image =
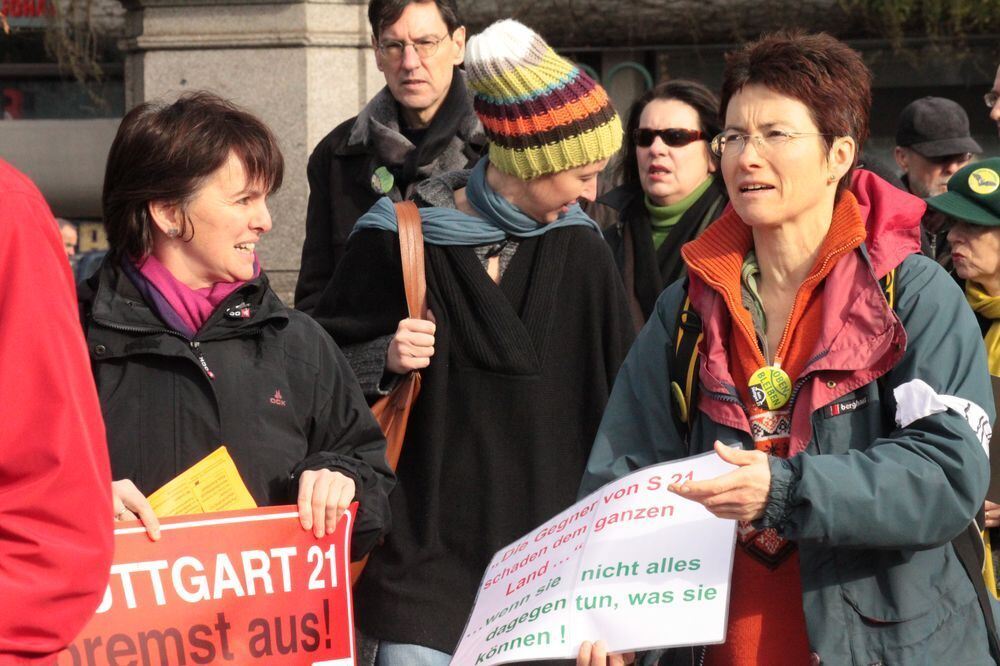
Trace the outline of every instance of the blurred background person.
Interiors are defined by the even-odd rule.
[[[902,173],[901,180],[908,191],[921,199],[938,195],[947,191],[947,184],[952,175],[983,151],[980,145],[971,137],[968,115],[958,103],[945,98],[928,96],[913,101],[903,109],[898,120],[894,157]],[[950,270],[951,266],[951,253],[946,240],[947,231],[942,216],[929,213],[922,221],[922,252]]]
[[[617,222],[604,232],[624,281],[632,316],[638,331],[648,318],[661,291],[669,284],[687,274],[680,256],[681,246],[698,235],[723,212],[728,200],[724,184],[717,173],[718,160],[709,150],[709,142],[721,129],[718,120],[718,98],[705,87],[693,81],[675,80],[658,85],[633,104],[626,125],[626,143],[621,165],[622,185],[601,196],[597,201],[617,211]]]
[[[76,224],[68,220],[61,218],[56,218],[59,228],[64,250],[67,257],[72,258],[77,254],[78,232]]]
[[[474,166],[485,146],[485,135],[473,108],[462,69],[466,37],[455,0],[371,0],[367,6],[374,60],[387,85],[355,116],[339,125],[317,145],[308,162],[309,197],[300,271],[295,292],[295,308],[311,312],[344,254],[346,241],[358,218],[384,195],[397,202],[410,197],[415,186],[429,177]]]
[[[968,115],[958,103],[942,97],[924,97],[912,102],[903,109],[898,120],[894,156],[902,174],[902,179],[909,192],[921,198],[935,196],[946,191],[948,181],[953,174],[983,151],[981,147],[971,136]]]
[[[950,226],[947,236],[950,243],[955,274],[963,281],[966,298],[974,311],[984,338],[990,374],[1000,378],[1000,158],[991,158],[962,168],[949,180],[947,192],[928,200],[928,205],[948,218]],[[988,531],[986,544],[993,556],[987,560],[986,580],[996,592],[997,529],[1000,525],[1000,505],[988,500],[985,504],[985,518]]]
[[[0,158],[0,320],[0,473],[0,664],[53,664],[56,655],[76,637],[98,606],[107,584],[113,551],[110,477],[104,427],[77,314],[73,281],[58,226],[40,192],[28,178]]]
[[[448,665],[472,607],[483,572],[495,552],[572,503],[614,377],[633,336],[622,284],[597,224],[580,210],[578,199],[595,199],[598,175],[622,144],[622,125],[604,89],[579,68],[555,53],[538,34],[514,20],[497,22],[469,41],[466,70],[476,109],[490,138],[489,154],[472,171],[429,180],[418,189],[421,206],[430,321],[407,318],[395,209],[385,197],[357,223],[345,256],[314,313],[344,348],[370,399],[387,392],[397,376],[420,369],[423,384],[410,417],[397,473],[399,482],[391,497],[394,529],[375,551],[355,589],[355,610],[366,644],[376,640],[378,666]]]
[[[689,272],[690,308],[701,322],[699,390],[687,408],[691,420],[681,421],[671,387],[670,361],[685,290],[680,282],[665,291],[620,371],[589,461],[580,495],[642,466],[712,451],[738,468],[714,479],[690,481],[669,488],[721,518],[738,520],[726,643],[697,650],[679,649],[674,655],[708,666],[754,666],[762,664],[887,664],[992,663],[986,612],[978,603],[983,578],[962,563],[951,540],[968,535],[986,492],[989,472],[984,448],[994,411],[979,329],[954,282],[939,265],[917,253],[923,202],[854,167],[869,130],[871,74],[858,53],[831,36],[777,33],[728,54],[720,101],[725,129],[713,142],[733,208],[681,251]],[[879,281],[892,276],[891,292]],[[594,664],[593,651],[579,660]]]
[[[997,123],[998,133],[1000,135],[1000,64],[998,66],[994,82],[992,88],[984,97],[985,102],[990,111],[989,118]]]
[[[256,243],[272,228],[266,198],[282,184],[283,160],[273,134],[260,120],[211,93],[188,93],[169,105],[140,104],[124,117],[109,153],[102,203],[110,252],[97,273],[80,286],[81,309],[110,446],[116,520],[141,519],[152,537],[158,536],[158,521],[145,497],[224,443],[257,506],[298,502],[301,526],[318,536],[331,533],[343,510],[356,497],[361,504],[351,549],[359,557],[389,529],[388,498],[393,478],[385,463],[385,443],[346,361],[330,338],[308,316],[286,307],[272,290],[255,254]]]

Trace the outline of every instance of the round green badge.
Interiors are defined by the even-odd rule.
[[[381,166],[376,169],[373,174],[371,180],[372,189],[377,193],[382,194],[387,194],[392,190],[394,183],[394,177],[385,166]]]

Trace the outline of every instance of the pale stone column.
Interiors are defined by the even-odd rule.
[[[372,57],[365,0],[123,0],[128,12],[123,50],[127,53],[125,68],[126,108],[154,99],[171,100],[184,91],[207,89],[231,100],[261,117],[275,131],[285,158],[284,185],[269,201],[274,227],[261,244],[259,254],[277,292],[290,304],[300,261],[308,194],[306,167],[311,150],[334,126],[354,115],[384,83]]]

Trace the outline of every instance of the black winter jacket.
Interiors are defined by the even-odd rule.
[[[151,493],[224,443],[258,506],[295,503],[298,474],[303,470],[330,468],[354,478],[361,510],[353,532],[352,555],[356,559],[368,551],[390,528],[388,497],[395,480],[385,461],[385,440],[370,412],[346,360],[330,337],[309,317],[286,307],[271,289],[264,273],[223,300],[192,341],[167,327],[145,303],[137,288],[118,266],[107,260],[98,273],[80,285],[81,314],[107,432],[113,479],[131,479],[145,495]]]
[[[644,202],[644,194],[641,187],[622,185],[602,195],[596,202],[617,211],[618,222],[604,230],[604,236],[610,247],[623,279],[633,320],[638,332],[650,316],[660,294],[667,286],[686,275],[686,268],[680,256],[680,250],[683,244],[697,237],[707,226],[721,215],[728,203],[728,195],[721,177],[716,176],[709,187],[682,216],[658,250],[654,245],[650,217]]]

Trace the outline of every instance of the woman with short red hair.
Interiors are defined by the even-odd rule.
[[[671,486],[671,490],[738,524],[726,643],[673,654],[673,663],[716,665],[783,664],[992,664],[976,580],[967,573],[950,541],[967,530],[983,501],[989,472],[984,448],[994,411],[978,328],[956,285],[935,262],[919,255],[919,222],[925,204],[855,166],[868,130],[871,75],[857,53],[828,35],[776,34],[729,55],[721,97],[724,130],[713,141],[733,207],[681,251],[690,279],[665,290],[620,372],[593,450],[581,493],[641,466],[713,450],[739,468],[718,478]],[[703,337],[698,347],[700,391],[689,406],[672,399],[669,369],[685,295],[691,297],[686,321],[700,320]],[[580,663],[604,663],[605,653],[585,644]]]

